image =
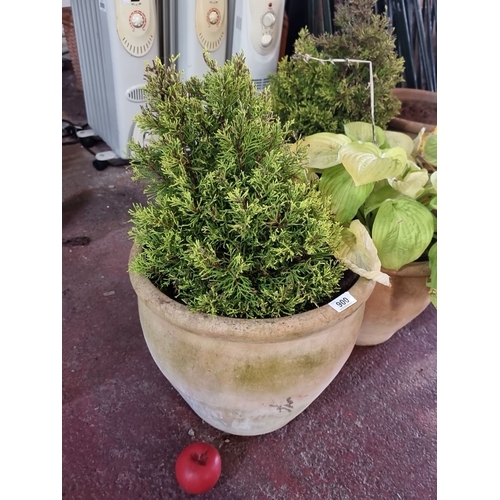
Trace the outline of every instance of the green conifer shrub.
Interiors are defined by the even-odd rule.
[[[312,60],[307,62],[297,54],[305,54],[324,59],[356,59],[373,61],[375,122],[384,129],[391,119],[398,114],[401,104],[391,93],[393,88],[403,80],[404,60],[397,55],[393,30],[389,28],[388,16],[373,14],[374,0],[347,0],[337,7],[335,21],[336,29],[333,34],[327,33],[315,37],[305,28],[301,30],[294,46],[294,56],[281,58],[276,73],[270,76],[270,87],[273,99],[273,108],[282,120],[293,120],[295,134],[305,136],[320,132],[343,133],[343,124],[356,121],[371,122],[370,93],[369,87],[370,77],[368,64],[322,63]]]
[[[146,103],[136,119],[139,127],[152,138],[147,146],[131,143],[131,166],[134,180],[143,183],[148,200],[144,206],[136,204],[130,211],[132,226],[129,234],[141,250],[129,269],[147,277],[162,291],[195,311],[222,316],[242,318],[268,318],[285,316],[305,311],[326,303],[337,293],[346,268],[332,256],[340,242],[341,228],[332,220],[316,185],[306,180],[303,168],[304,155],[291,151],[285,139],[291,131],[273,113],[269,92],[257,92],[243,55],[237,55],[220,68],[207,57],[210,70],[202,79],[195,77],[183,81],[175,66],[175,57],[165,66],[158,58],[146,68],[145,87]]]

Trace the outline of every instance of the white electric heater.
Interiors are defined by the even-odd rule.
[[[177,0],[177,49],[179,56],[177,63],[177,68],[182,71],[185,79],[195,76],[201,77],[208,69],[203,57],[203,49],[207,50],[211,59],[215,60],[219,66],[224,64],[226,59],[228,24],[228,0]]]
[[[134,133],[135,124],[134,117],[140,113],[140,104],[145,102],[143,88],[146,61],[151,61],[157,56],[159,51],[156,2],[152,0],[71,0],[82,80],[87,119],[91,130],[83,130],[78,133],[81,138],[97,134],[112,150],[96,154],[95,166],[116,158],[128,160],[129,154],[128,143]]]
[[[253,80],[260,91],[269,84],[269,75],[276,72],[278,64],[284,12],[285,0],[234,0],[234,22],[232,32],[232,54],[243,52]]]

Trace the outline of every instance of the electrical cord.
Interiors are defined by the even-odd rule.
[[[89,147],[83,143],[83,141],[79,139],[77,133],[79,130],[83,130],[89,126],[87,123],[82,126],[75,125],[70,120],[62,119],[63,124],[65,123],[68,125],[63,125],[62,129],[63,131],[62,140],[62,146],[70,145],[79,144],[90,153],[94,156],[97,154]],[[63,140],[66,138],[72,138],[76,140]]]
[[[62,118],[62,122],[67,124],[68,125],[62,127],[63,132],[67,132],[61,137],[63,138],[68,137],[72,137],[76,138],[77,136],[77,131],[85,129],[88,125],[88,124],[81,126],[74,125],[71,121],[63,119]]]
[[[70,122],[66,120],[62,120],[62,121],[67,123],[68,125],[62,127],[63,132],[62,139],[69,138],[67,137],[76,138],[77,136],[77,130],[79,130],[79,128],[75,126]],[[79,140],[65,141],[63,139],[62,146],[76,144],[80,142]]]
[[[62,139],[62,146],[69,145],[79,144],[95,157],[97,156],[97,153],[92,150],[88,144],[93,145],[97,142],[102,142],[101,138],[96,136],[88,137],[78,137],[78,132],[90,126],[87,123],[82,126],[77,126],[70,121],[62,118],[63,125],[62,128],[63,132]],[[92,165],[99,171],[106,169],[108,165],[118,166],[129,165],[128,161],[124,161],[122,160],[118,162],[105,160],[99,160],[95,158]]]

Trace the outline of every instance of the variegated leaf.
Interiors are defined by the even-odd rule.
[[[431,134],[426,138],[423,150],[423,155],[426,161],[433,166],[437,167],[437,134]]]
[[[346,169],[350,174],[353,179],[356,186],[359,186],[381,180],[399,176],[405,169],[407,161],[407,155],[403,148],[398,147],[382,150],[371,143],[351,143],[343,146],[339,152],[339,158]]]
[[[313,171],[319,171],[339,164],[338,153],[339,149],[345,144],[352,142],[346,135],[323,132],[307,136],[291,147],[303,147],[307,155],[307,168]]]
[[[403,178],[394,178],[388,179],[389,185],[399,192],[414,199],[423,193],[425,187],[429,180],[429,175],[427,170],[421,168],[412,162],[408,162],[408,167],[407,172]]]
[[[426,131],[425,127],[422,127],[417,136],[413,139],[413,145],[414,145],[411,156],[414,158],[416,158],[420,152],[421,147],[422,143],[423,137]]]
[[[371,123],[361,122],[352,122],[344,125],[344,131],[347,136],[354,141],[365,142],[369,142],[374,143],[373,127]],[[385,140],[385,132],[379,127],[375,125],[375,139],[377,144],[380,145],[384,144]]]
[[[386,286],[391,286],[389,276],[385,273],[381,272],[381,263],[377,254],[377,250],[366,228],[358,219],[352,221],[349,228],[344,228],[342,235],[342,243],[334,256],[341,261],[351,270],[364,278],[376,281]]]
[[[436,171],[431,174],[430,179],[432,185],[436,191],[437,194],[437,171]]]
[[[391,147],[399,147],[403,148],[408,156],[412,156],[414,149],[414,143],[410,136],[401,132],[391,131],[385,131],[385,135],[386,143]]]

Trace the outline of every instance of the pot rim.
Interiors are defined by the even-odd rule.
[[[268,343],[288,341],[311,335],[343,321],[361,308],[374,290],[375,281],[360,277],[348,291],[358,301],[340,313],[327,304],[313,310],[285,317],[264,319],[247,319],[216,316],[190,311],[188,307],[172,299],[157,289],[149,279],[129,270],[129,275],[132,286],[140,301],[160,317],[168,317],[169,322],[196,335],[239,342]],[[129,263],[140,252],[135,242],[130,250]]]
[[[425,277],[430,277],[430,272],[431,274],[429,263],[427,260],[422,262],[413,262],[405,265],[398,270],[388,269],[382,267],[381,271],[393,277],[406,277],[410,278]]]
[[[402,101],[414,101],[425,102],[437,105],[437,92],[422,89],[404,88],[394,88],[392,91],[395,96]]]
[[[393,88],[392,92],[395,97],[403,103],[407,102],[408,103],[414,102],[419,103],[423,103],[435,106],[437,111],[437,92],[422,89],[404,88]],[[397,131],[410,134],[418,134],[423,127],[429,132],[435,129],[436,125],[437,124],[420,122],[403,118],[399,115],[392,118],[389,123],[389,130]]]

